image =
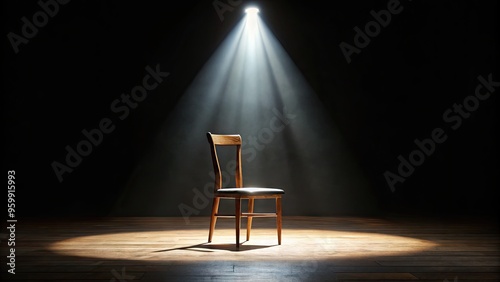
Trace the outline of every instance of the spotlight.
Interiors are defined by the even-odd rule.
[[[246,9],[245,8],[245,13],[249,14],[250,15],[255,15],[259,13],[259,9],[255,7],[251,7]]]

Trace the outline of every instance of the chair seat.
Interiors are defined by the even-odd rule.
[[[243,187],[241,188],[224,188],[218,189],[215,195],[220,194],[251,195],[256,195],[254,196],[262,195],[283,194],[285,193],[283,189],[275,188],[269,188],[247,187]]]

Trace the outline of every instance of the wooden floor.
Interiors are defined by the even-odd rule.
[[[15,275],[8,273],[7,258],[9,251],[6,240],[8,235],[2,227],[1,260],[1,281],[191,281],[358,281],[500,281],[500,239],[498,225],[494,222],[482,219],[472,219],[372,218],[344,217],[283,217],[283,244],[278,246],[274,219],[255,218],[251,239],[238,249],[234,246],[235,239],[232,219],[219,219],[212,244],[207,243],[209,217],[192,217],[188,223],[182,218],[155,218],[48,219],[23,219],[16,223]],[[241,236],[244,241],[246,232],[243,228]]]

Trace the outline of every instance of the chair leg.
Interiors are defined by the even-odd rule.
[[[235,222],[236,234],[236,247],[239,248],[240,234],[241,216],[241,200],[240,198],[236,198],[235,201],[235,218],[236,224]]]
[[[252,224],[253,217],[252,216],[248,216],[247,219],[247,235],[246,240],[249,241],[250,239],[250,235]],[[250,198],[248,204],[248,213],[253,213],[254,209],[254,199],[252,198]]]
[[[281,240],[282,222],[282,210],[281,197],[277,197],[279,198],[276,198],[276,204],[277,222],[277,226],[278,240],[278,244],[281,245]]]
[[[211,214],[210,225],[208,241],[209,243],[210,241],[211,243],[214,230],[216,223],[217,218],[216,215],[217,214],[220,200],[220,198],[216,197],[214,197],[213,202],[212,210]]]

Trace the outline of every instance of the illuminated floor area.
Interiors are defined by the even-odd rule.
[[[238,251],[234,245],[235,239],[232,219],[219,219],[212,244],[207,243],[209,218],[205,217],[191,217],[188,224],[183,218],[121,218],[81,219],[20,219],[16,225],[16,275],[7,273],[5,260],[9,250],[2,237],[2,281],[16,280],[31,281],[237,281],[408,281],[500,281],[500,237],[496,223],[475,219],[446,220],[415,218],[391,218],[387,219],[348,217],[283,217],[283,244],[278,246],[274,219],[255,218],[250,241],[244,242]],[[245,240],[246,232],[242,228],[241,241]]]

